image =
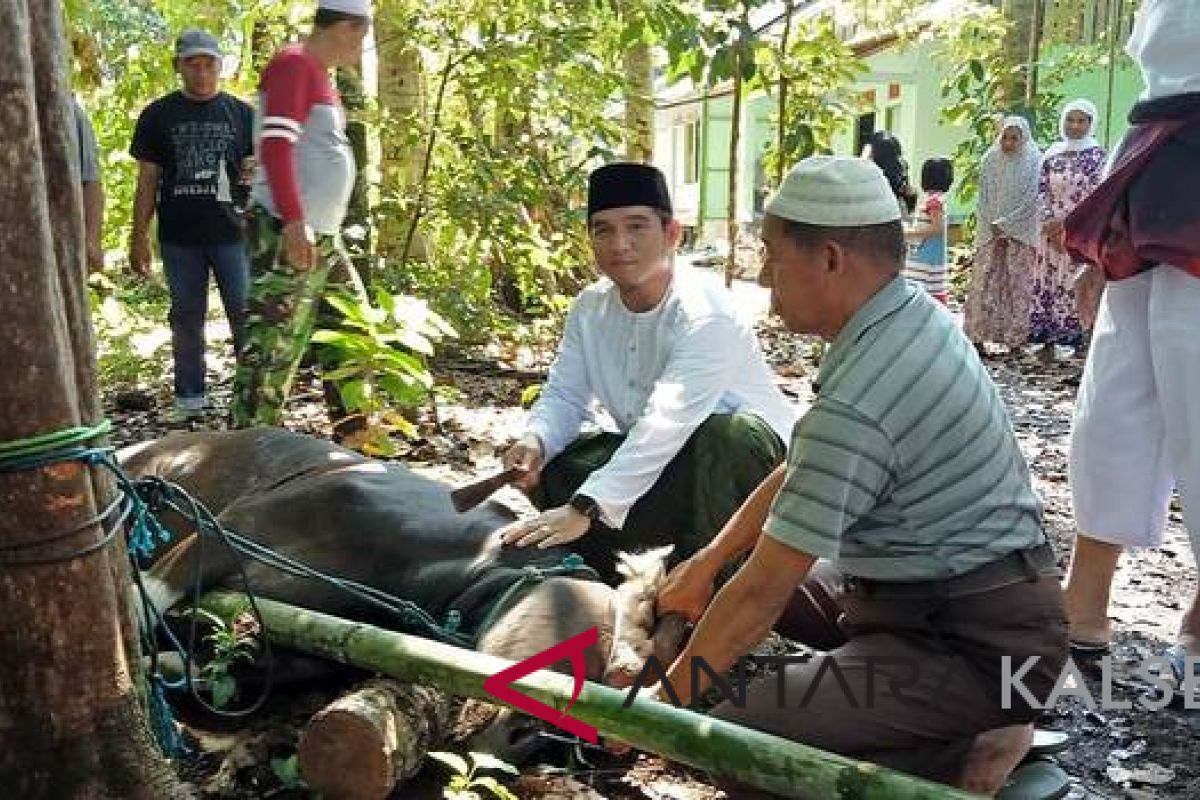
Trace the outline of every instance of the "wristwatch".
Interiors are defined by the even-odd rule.
[[[585,516],[592,522],[597,522],[600,518],[601,514],[601,510],[597,502],[592,498],[584,494],[576,493],[568,500],[568,505]]]

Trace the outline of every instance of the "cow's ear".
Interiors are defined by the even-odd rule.
[[[617,572],[630,581],[643,584],[654,591],[655,595],[666,577],[667,571],[666,567],[668,559],[674,549],[674,544],[637,553],[623,552],[617,553]]]

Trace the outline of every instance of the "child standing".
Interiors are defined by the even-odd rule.
[[[910,244],[904,275],[911,280],[923,286],[930,295],[945,305],[948,299],[947,262],[947,219],[944,197],[953,183],[953,164],[949,159],[935,158],[924,161],[921,173],[921,186],[924,196],[918,208],[912,225],[907,228],[905,235]]]

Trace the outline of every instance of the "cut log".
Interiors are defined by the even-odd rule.
[[[381,679],[370,682],[330,704],[313,716],[303,732],[298,746],[298,767],[308,786],[330,800],[384,800],[396,786],[417,772],[428,749],[443,739],[449,719],[449,698],[438,690]]]
[[[627,693],[587,681],[572,706],[574,683],[570,676],[541,670],[513,683],[514,688],[562,712],[597,728],[600,732],[666,758],[785,797],[812,800],[964,800],[975,797],[957,789],[896,772],[868,762],[861,762],[640,696],[626,707]],[[266,634],[276,643],[422,685],[435,686],[453,695],[495,701],[484,689],[484,681],[512,664],[499,658],[261,598],[257,602]],[[214,591],[201,599],[201,607],[229,620],[246,610],[248,601],[244,594]]]

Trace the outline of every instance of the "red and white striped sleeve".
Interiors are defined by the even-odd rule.
[[[260,155],[276,210],[285,224],[304,219],[295,154],[295,144],[302,132],[312,107],[318,99],[311,79],[313,68],[308,56],[299,48],[289,48],[275,57],[264,71],[260,84],[263,120],[260,135]]]

